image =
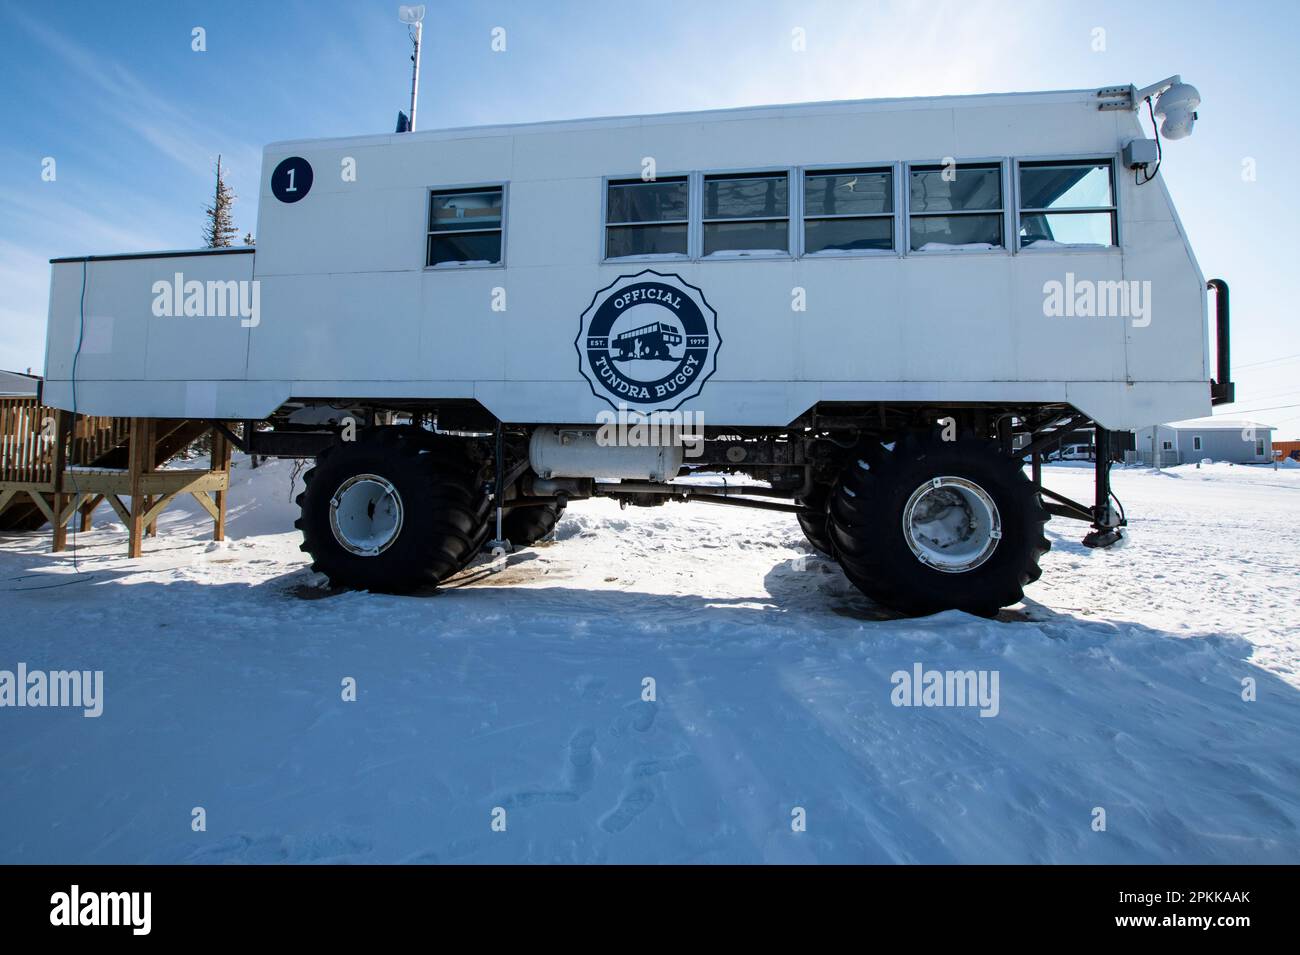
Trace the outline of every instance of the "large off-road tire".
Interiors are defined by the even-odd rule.
[[[828,512],[831,488],[819,484],[802,502],[806,510],[797,514],[797,520],[809,543],[815,550],[828,557],[834,558],[834,546],[829,527]]]
[[[502,523],[502,534],[515,547],[527,547],[543,539],[553,531],[566,506],[558,502],[551,504],[543,504],[512,508],[504,512]]]
[[[1041,576],[1039,560],[1051,545],[1042,533],[1048,514],[1033,483],[1025,476],[1020,460],[1004,455],[993,442],[967,437],[951,442],[915,435],[900,439],[891,449],[875,444],[865,446],[844,467],[831,498],[829,527],[839,561],[848,579],[874,601],[915,616],[953,608],[988,617],[1023,598],[1023,587]]]
[[[332,584],[398,594],[440,583],[460,570],[479,552],[488,532],[489,498],[461,442],[399,427],[363,430],[354,442],[336,442],[318,455],[315,466],[304,474],[306,489],[296,498],[302,513],[295,525],[303,532],[302,549],[313,557],[312,569],[328,576]]]

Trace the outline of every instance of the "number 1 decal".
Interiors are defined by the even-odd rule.
[[[300,157],[291,157],[283,160],[276,166],[271,178],[271,190],[276,199],[285,203],[294,203],[304,198],[310,190],[313,182],[313,170],[308,161]]]

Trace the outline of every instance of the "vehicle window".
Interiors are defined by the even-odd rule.
[[[642,255],[686,255],[688,250],[689,186],[685,176],[651,181],[634,180],[612,181],[607,186],[605,258],[615,258]]]
[[[1023,162],[1019,167],[1019,241],[1022,248],[1033,246],[1074,245],[1113,246],[1117,241],[1112,165],[1109,161],[1083,162]]]
[[[503,186],[467,190],[431,192],[426,255],[426,266],[465,264],[500,264],[502,257],[503,222]]]
[[[868,250],[889,251],[894,250],[893,174],[891,169],[852,169],[848,170],[807,172],[804,178],[804,254],[838,253]]]
[[[974,249],[1003,247],[1003,200],[1000,163],[984,163],[911,167],[909,172],[910,230],[910,248],[914,251],[933,251],[958,248]]]
[[[703,215],[704,255],[787,253],[789,249],[789,177],[786,172],[713,175],[705,177]]]

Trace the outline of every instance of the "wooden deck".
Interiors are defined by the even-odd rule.
[[[52,549],[57,552],[66,549],[68,522],[78,514],[80,531],[90,530],[92,513],[101,502],[108,502],[128,529],[128,556],[140,557],[144,537],[156,535],[158,516],[181,495],[192,495],[214,520],[213,540],[224,540],[232,444],[213,422],[178,419],[118,418],[77,415],[40,405],[35,397],[0,397],[0,530],[38,530],[47,523],[52,527]],[[163,468],[165,463],[208,430],[212,433],[211,454],[207,468]]]

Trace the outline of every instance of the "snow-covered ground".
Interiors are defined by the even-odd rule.
[[[1082,524],[1053,520],[1044,575],[1023,605],[990,622],[954,612],[920,620],[898,620],[857,593],[833,564],[810,554],[790,516],[700,504],[622,510],[607,500],[571,505],[553,542],[513,554],[504,570],[477,564],[439,593],[407,598],[325,590],[299,554],[288,462],[252,471],[238,461],[228,544],[212,545],[197,505],[172,510],[140,560],[126,560],[123,529],[105,509],[71,555],[48,555],[48,534],[0,536],[0,668],[104,670],[104,715],[92,720],[71,709],[0,708],[0,862],[1300,862],[1300,471],[1224,466],[1115,471],[1115,485],[1131,519],[1127,541],[1105,552],[1081,547]],[[928,669],[997,671],[1000,711],[893,706],[891,673]],[[1048,486],[1087,500],[1088,467],[1049,466]],[[206,809],[207,831],[191,831],[193,807]],[[357,680],[358,701],[340,699],[344,678]],[[791,830],[796,808],[806,813],[806,832]],[[655,702],[642,700],[644,678],[654,679]],[[1254,679],[1256,700],[1243,701],[1243,679]],[[506,831],[491,828],[496,807],[505,810]],[[1106,831],[1094,831],[1095,808],[1105,809]]]

